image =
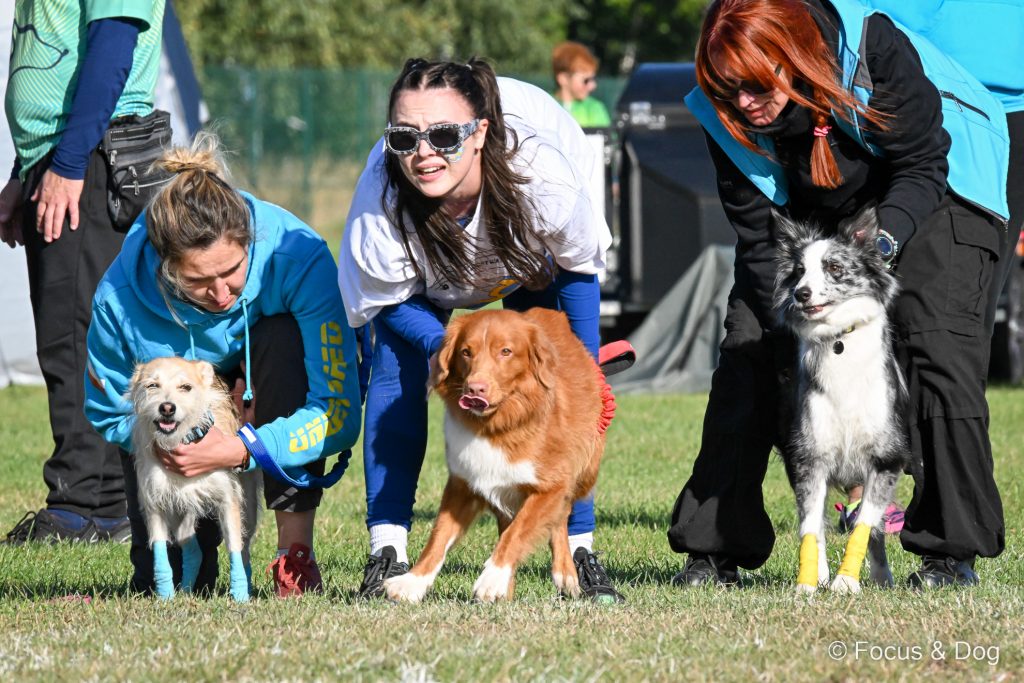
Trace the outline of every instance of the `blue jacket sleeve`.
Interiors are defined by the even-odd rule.
[[[560,309],[566,313],[573,331],[596,360],[600,345],[600,287],[597,276],[593,274],[581,274],[570,271],[562,270],[554,281]]]
[[[126,395],[131,377],[134,371],[132,357],[124,343],[124,339],[118,324],[113,321],[104,307],[94,302],[91,321],[87,336],[87,366],[84,383],[85,391],[84,412],[90,423],[105,440],[128,451],[132,452],[131,435],[134,424],[134,413]]]
[[[84,178],[90,154],[103,137],[131,71],[134,52],[140,30],[139,24],[133,20],[118,18],[106,18],[91,22],[88,26],[86,54],[83,59],[69,116],[50,168],[62,177],[79,180]]]
[[[268,451],[283,468],[298,467],[351,448],[358,439],[361,420],[361,407],[355,334],[348,324],[336,280],[337,266],[325,243],[318,241],[314,250],[304,259],[295,258],[285,267],[280,286],[288,310],[296,319],[302,339],[309,387],[306,404],[295,413],[259,427],[255,432]],[[256,387],[255,401],[259,400],[260,387]]]
[[[445,323],[441,320],[442,312],[424,297],[419,295],[412,297],[404,302],[383,308],[377,315],[376,319],[387,325],[390,329],[423,353],[428,359],[440,347],[445,331]]]

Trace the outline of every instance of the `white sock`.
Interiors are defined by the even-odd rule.
[[[287,556],[289,550],[288,548],[277,548],[277,557]],[[310,550],[309,557],[310,561],[315,561],[315,553],[311,548]]]
[[[571,535],[568,538],[570,550],[574,553],[577,548],[581,547],[585,548],[588,553],[593,552],[593,532],[588,532],[583,534]]]
[[[370,528],[370,552],[374,555],[379,555],[381,549],[386,546],[391,546],[396,550],[398,562],[408,563],[407,546],[408,530],[401,525],[385,524],[378,524]]]

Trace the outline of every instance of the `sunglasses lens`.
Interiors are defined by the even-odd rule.
[[[462,140],[457,126],[446,126],[435,128],[429,131],[428,139],[430,143],[435,149],[440,150],[449,149],[457,147],[461,144]]]
[[[389,147],[393,150],[400,152],[412,151],[416,148],[418,141],[415,135],[406,131],[392,131],[387,134],[387,142]]]
[[[758,82],[755,81],[751,82],[744,82],[740,84],[739,89],[746,92],[751,95],[756,96],[763,95],[770,92],[771,88],[766,87]]]

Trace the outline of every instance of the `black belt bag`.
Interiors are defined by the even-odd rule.
[[[107,209],[116,230],[127,231],[162,185],[170,179],[170,174],[153,166],[170,144],[171,136],[170,114],[164,111],[154,110],[151,114],[142,117],[134,115],[119,118],[112,122],[105,133],[100,147],[108,165]]]

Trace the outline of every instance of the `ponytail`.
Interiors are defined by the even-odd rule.
[[[813,132],[814,138],[811,157],[811,170],[812,182],[815,186],[830,189],[834,189],[840,186],[843,180],[828,140],[828,136],[832,126],[828,126],[829,117],[819,112],[815,112],[815,124]]]

